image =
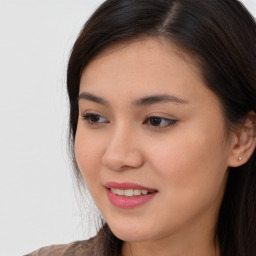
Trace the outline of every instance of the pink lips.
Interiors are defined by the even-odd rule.
[[[155,196],[157,192],[157,190],[152,188],[145,187],[137,184],[131,183],[123,183],[109,182],[105,184],[105,186],[107,190],[107,194],[109,199],[112,204],[120,208],[124,208],[124,209],[137,207],[147,202]],[[127,189],[131,189],[146,190],[150,192],[149,194],[143,195],[143,194],[136,196],[131,197],[121,196],[115,194],[111,192],[110,188],[114,188],[123,190]]]

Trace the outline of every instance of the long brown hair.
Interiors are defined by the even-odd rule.
[[[107,0],[98,8],[84,26],[74,45],[68,64],[67,79],[67,87],[70,103],[70,145],[77,179],[81,181],[81,176],[76,164],[73,152],[74,137],[76,133],[78,116],[78,96],[81,73],[89,62],[101,51],[114,42],[127,40],[143,35],[155,37],[163,37],[170,41],[197,61],[202,73],[205,84],[220,98],[229,130],[233,124],[241,123],[250,110],[256,112],[256,27],[255,20],[241,3],[235,0]],[[222,256],[255,256],[256,248],[256,154],[255,150],[248,162],[242,166],[230,169],[227,185],[220,211],[216,231],[216,237],[220,246]],[[94,240],[90,255],[121,255],[122,241],[114,236],[105,223]]]

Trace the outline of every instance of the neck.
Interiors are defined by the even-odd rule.
[[[154,256],[184,256],[182,255],[191,256],[220,256],[220,254],[218,246],[213,245],[188,247],[184,246],[180,247],[175,245],[172,249],[170,246],[160,247],[159,243],[157,245],[150,243],[146,244],[146,243],[142,244],[136,243],[137,244],[129,243],[124,243],[122,250],[122,256],[139,256],[143,255]]]
[[[175,237],[167,237],[163,239],[159,240],[139,242],[124,242],[122,249],[122,256],[139,256],[143,255],[152,256],[185,256],[183,255],[190,256],[220,256],[220,252],[217,240],[215,243],[213,236],[208,236],[204,233],[200,234],[202,235],[197,235],[193,237],[188,238],[187,236],[182,239]]]

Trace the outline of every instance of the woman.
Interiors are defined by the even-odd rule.
[[[141,255],[254,256],[256,252],[256,208],[256,137],[256,27],[254,19],[238,0],[107,0],[100,6],[85,25],[73,47],[68,66],[67,85],[70,102],[70,123],[71,145],[77,180],[83,179],[104,220],[104,224],[95,237],[88,240],[64,245],[47,247],[29,255],[111,255],[134,256]]]

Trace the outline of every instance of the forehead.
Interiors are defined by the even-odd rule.
[[[82,74],[80,85],[80,92],[85,92],[96,94],[102,97],[106,97],[112,99],[115,95],[119,98],[128,98],[130,97],[134,99],[155,94],[174,94],[178,97],[185,98],[197,93],[197,97],[204,97],[209,90],[204,84],[200,70],[193,59],[184,53],[167,40],[156,38],[140,38],[135,40],[118,43],[112,45],[101,52],[87,65]]]
[[[188,51],[182,49],[174,44],[169,40],[165,39],[161,37],[141,37],[143,36],[137,38],[113,43],[99,52],[89,63],[86,67],[85,71],[89,69],[92,65],[101,62],[106,58],[111,59],[122,57],[131,57],[135,54],[140,58],[142,57],[150,59],[154,62],[158,60],[157,56],[162,57],[160,58],[166,57],[170,57],[170,55],[176,55],[175,57],[181,59],[188,65],[192,68],[194,72],[201,73],[196,62],[198,58],[194,58],[187,53]],[[143,59],[140,60],[143,61]]]

